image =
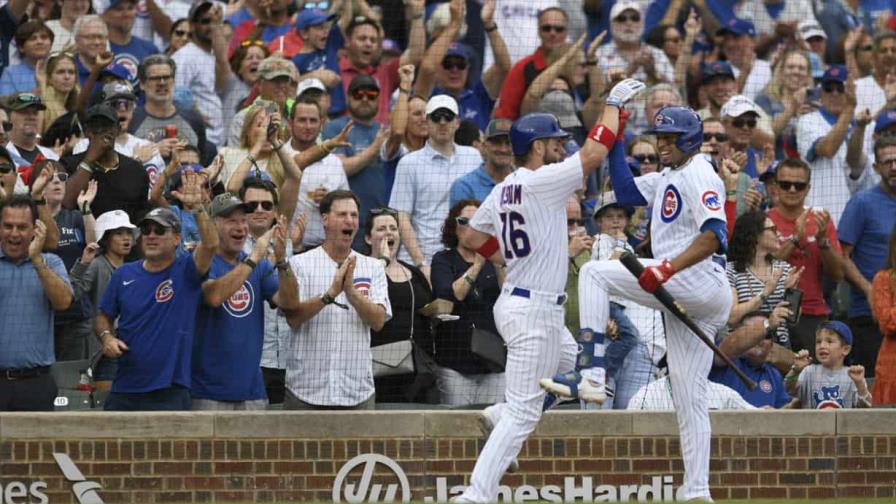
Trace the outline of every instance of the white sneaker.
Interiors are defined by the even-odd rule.
[[[606,401],[607,397],[612,395],[605,385],[593,382],[584,378],[576,371],[558,374],[551,378],[546,378],[539,381],[540,386],[547,391],[555,394],[564,398],[576,399],[591,403],[601,404]]]
[[[480,429],[483,436],[483,440],[487,440],[496,423],[491,414],[490,408],[486,408],[481,413],[478,420]],[[516,473],[519,469],[519,465],[518,461],[515,457],[511,462],[507,469],[506,473]]]

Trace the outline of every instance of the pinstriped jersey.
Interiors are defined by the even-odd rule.
[[[579,154],[577,153],[562,162],[546,165],[534,170],[519,168],[494,188],[473,217],[471,224],[472,228],[497,237],[506,265],[506,282],[511,285],[535,291],[563,294],[567,278],[568,253],[565,203],[570,196],[583,185],[583,173]]]
[[[705,155],[697,154],[681,167],[674,169],[667,167],[660,172],[652,173],[634,179],[645,201],[652,202],[653,206],[650,228],[651,246],[654,258],[669,259],[676,257],[689,247],[700,233],[701,226],[710,219],[718,219],[725,223],[724,201],[725,189],[722,181]]]

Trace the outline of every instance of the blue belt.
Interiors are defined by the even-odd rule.
[[[726,259],[724,256],[718,255],[713,255],[711,258],[712,261],[718,264],[724,269],[726,268]]]
[[[531,298],[532,294],[530,290],[517,287],[515,287],[511,290],[510,295],[515,296],[526,298]],[[566,294],[557,295],[556,302],[557,305],[563,305],[567,298]]]

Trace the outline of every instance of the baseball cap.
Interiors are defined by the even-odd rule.
[[[109,101],[118,98],[122,98],[130,100],[136,100],[136,96],[133,91],[133,88],[127,82],[109,82],[102,87],[102,101]]]
[[[502,136],[509,136],[512,125],[512,121],[508,119],[492,119],[488,124],[485,130],[485,138],[490,139]]]
[[[117,112],[108,104],[104,103],[100,103],[89,108],[86,113],[84,123],[92,122],[98,119],[104,119],[109,122],[114,124],[119,122]]]
[[[731,79],[736,79],[731,65],[726,61],[715,61],[704,66],[702,72],[702,83],[706,83],[712,79],[721,76],[728,77]]]
[[[597,206],[592,217],[595,219],[599,218],[606,210],[613,208],[619,208],[625,210],[628,216],[631,217],[634,212],[633,208],[624,206],[617,201],[615,193],[612,189],[602,193],[599,197]]]
[[[728,100],[722,107],[720,113],[721,117],[738,117],[746,113],[752,112],[758,116],[759,114],[759,107],[751,100],[743,95],[735,95]]]
[[[213,217],[227,217],[234,211],[238,209],[244,209],[243,202],[233,194],[229,192],[225,192],[215,197],[211,203],[210,214]]]
[[[189,11],[188,16],[189,21],[195,21],[195,18],[206,11],[214,6],[213,2],[209,1],[199,1],[192,6]]]
[[[640,14],[641,12],[640,3],[632,1],[627,1],[615,2],[610,11],[609,19],[612,20],[616,18],[626,10],[634,10]]]
[[[827,41],[827,36],[823,29],[814,21],[810,20],[803,20],[798,25],[798,30],[804,41],[808,41],[810,38],[817,37],[821,37]]]
[[[349,85],[348,92],[350,94],[359,89],[373,89],[380,90],[380,87],[376,79],[371,76],[365,74],[361,74],[354,77]]]
[[[426,105],[425,114],[428,116],[436,111],[440,109],[446,109],[457,115],[460,113],[455,99],[448,95],[440,94],[430,98]]]
[[[308,78],[300,81],[298,86],[296,96],[298,97],[307,91],[312,90],[318,90],[325,93],[327,92],[327,88],[320,79],[314,78]]]
[[[20,92],[9,95],[6,99],[6,108],[12,111],[20,111],[30,107],[36,107],[40,110],[45,110],[47,107],[43,103],[41,97],[32,93],[26,92]]]
[[[173,228],[176,232],[180,230],[180,221],[177,215],[171,210],[165,207],[157,207],[149,212],[140,220],[139,224],[142,224],[147,221],[152,221],[165,227]]]
[[[136,226],[131,223],[128,214],[122,210],[118,209],[106,212],[100,215],[96,220],[95,227],[96,241],[100,241],[107,231],[123,228],[136,229]]]
[[[293,82],[298,81],[298,73],[294,64],[290,61],[284,58],[278,57],[268,57],[259,64],[257,71],[259,78],[266,80],[272,80],[276,78],[284,76],[289,77]]]
[[[882,111],[875,122],[874,133],[878,134],[887,128],[891,126],[896,125],[896,109],[890,109],[888,110]]]
[[[849,327],[843,322],[834,320],[836,321],[829,321],[821,323],[818,327],[818,330],[825,329],[831,330],[840,336],[846,343],[846,344],[851,346],[853,343],[853,336]]]
[[[848,75],[846,67],[842,65],[831,65],[824,73],[821,78],[821,82],[826,82],[830,81],[844,83],[846,82]]]
[[[751,21],[734,17],[732,17],[716,31],[717,35],[727,32],[733,33],[737,35],[748,35],[755,38],[756,33],[755,26]]]
[[[100,77],[107,75],[114,77],[118,79],[127,81],[131,80],[132,76],[130,72],[124,65],[117,63],[112,63],[100,70]]]
[[[296,24],[296,30],[302,30],[310,26],[320,25],[331,20],[336,16],[328,14],[322,10],[318,9],[302,9],[297,17]]]
[[[573,97],[568,93],[562,90],[553,90],[544,95],[538,107],[539,111],[552,114],[557,118],[561,128],[574,128],[583,126],[576,113],[576,107]]]
[[[465,60],[469,60],[469,52],[465,46],[456,42],[452,42],[448,47],[445,57],[455,56],[463,58]]]

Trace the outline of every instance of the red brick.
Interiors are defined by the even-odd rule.
[[[762,498],[768,499],[779,498],[787,498],[787,489],[782,487],[760,487],[758,488],[750,488],[749,493],[751,499]]]

